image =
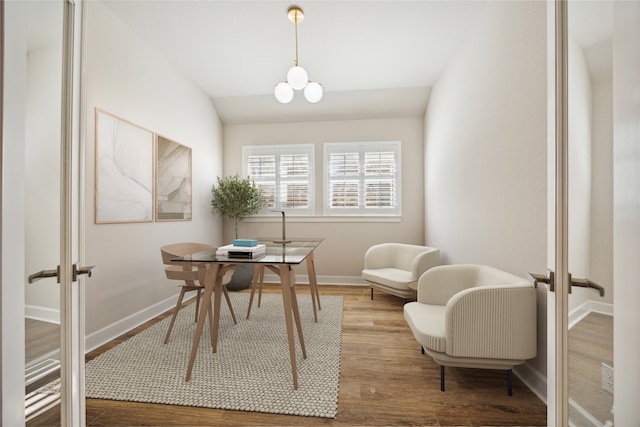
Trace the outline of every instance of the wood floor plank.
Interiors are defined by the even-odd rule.
[[[506,375],[504,371],[447,368],[447,392],[440,392],[439,367],[428,355],[422,354],[403,317],[404,299],[376,292],[371,301],[369,288],[350,286],[320,286],[320,295],[344,295],[343,329],[339,388],[338,411],[335,419],[316,418],[164,405],[134,403],[91,399],[87,399],[87,425],[92,426],[351,426],[357,425],[376,426],[508,426],[546,426],[546,405],[515,377],[513,397],[508,396],[506,390]],[[171,313],[167,313],[87,355],[87,361],[125,340]],[[298,298],[309,298],[308,288],[301,287]],[[52,425],[34,420],[29,426]],[[274,286],[266,286],[265,292],[274,292]]]

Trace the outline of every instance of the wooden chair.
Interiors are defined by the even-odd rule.
[[[200,299],[201,293],[204,289],[204,281],[207,265],[203,263],[171,262],[174,258],[206,250],[216,250],[215,246],[200,243],[185,242],[166,245],[161,247],[162,262],[166,265],[165,272],[167,279],[182,281],[180,294],[173,313],[164,341],[165,345],[168,341],[186,292],[197,291],[196,299],[195,320],[197,321],[200,304]],[[219,270],[218,278],[222,278],[223,285],[222,289],[233,319],[235,325],[237,322],[226,287],[226,285],[230,280],[233,270],[233,266],[225,266]],[[209,317],[211,320],[211,312],[209,312]]]

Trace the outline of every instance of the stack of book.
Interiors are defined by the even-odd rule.
[[[248,259],[254,259],[265,255],[266,251],[266,245],[262,244],[258,244],[257,240],[245,239],[236,239],[233,244],[222,246],[217,249],[216,256],[221,257]]]

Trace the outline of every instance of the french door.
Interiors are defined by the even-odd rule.
[[[549,293],[547,342],[548,422],[550,426],[590,426],[635,425],[640,417],[640,409],[637,404],[639,375],[636,365],[640,351],[640,342],[635,327],[640,321],[637,308],[640,298],[637,283],[640,251],[640,2],[586,2],[567,0],[557,0],[548,6],[549,34],[549,167],[549,264],[554,272],[553,293]]]
[[[2,172],[11,182],[3,180],[3,230],[10,230],[2,235],[3,269],[3,336],[11,334],[12,344],[24,348],[25,352],[3,349],[2,370],[11,374],[3,377],[3,425],[18,425],[30,417],[20,400],[35,402],[35,407],[60,404],[60,426],[80,426],[85,424],[84,387],[84,275],[91,270],[81,266],[80,211],[81,139],[80,76],[82,7],[79,1],[68,0],[38,1],[26,2],[3,2],[3,141]],[[30,322],[37,324],[36,330],[43,330],[44,347],[35,344],[37,336],[31,333]],[[6,310],[8,298],[18,310]],[[20,360],[4,356],[10,353],[20,354]],[[13,282],[14,291],[8,292],[8,281]],[[3,262],[11,257],[11,264]]]

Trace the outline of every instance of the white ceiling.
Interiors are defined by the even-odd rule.
[[[295,27],[287,18],[287,9],[294,3],[290,1],[200,0],[100,0],[102,4],[179,69],[210,97],[224,123],[257,123],[423,116],[431,88],[454,53],[495,10],[509,2],[492,0],[323,0],[310,0],[294,2],[304,10],[305,18],[299,25],[299,60],[309,73],[310,78],[323,84],[325,96],[318,104],[308,104],[299,92],[290,104],[278,104],[273,95],[273,87],[284,79],[295,58]],[[569,30],[573,39],[584,49],[590,67],[602,75],[610,74],[612,11],[611,1],[583,1],[569,2]],[[29,22],[30,46],[35,48],[59,38],[62,11],[57,1],[24,2],[32,18]]]
[[[325,95],[318,104],[308,104],[298,92],[292,103],[283,106],[274,99],[273,90],[278,82],[283,81],[295,58],[295,27],[287,18],[287,10],[293,3],[288,1],[110,1],[102,3],[191,79],[211,97],[223,123],[301,121],[418,116],[424,115],[431,86],[462,42],[473,33],[474,26],[486,13],[486,1],[302,1],[294,3],[304,9],[305,19],[298,26],[299,64],[308,70],[310,79],[322,83]]]

